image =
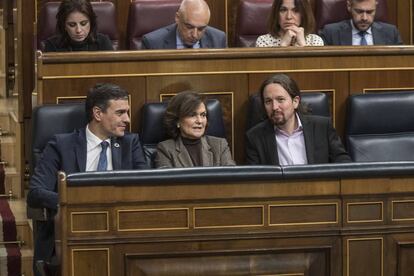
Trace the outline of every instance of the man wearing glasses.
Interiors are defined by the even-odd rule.
[[[320,34],[326,45],[359,45],[363,46],[370,45],[396,45],[403,44],[398,29],[393,25],[374,20],[375,18],[377,2],[376,0],[347,0],[347,8],[351,18],[346,20],[335,23],[325,25]]]
[[[210,18],[210,10],[207,4],[204,0],[183,0],[175,16],[175,23],[149,33],[143,36],[142,45],[142,49],[176,49],[199,48],[226,48],[226,38],[225,33],[215,28],[208,26]]]

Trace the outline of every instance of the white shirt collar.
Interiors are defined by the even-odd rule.
[[[102,140],[93,133],[89,128],[89,123],[86,127],[86,133],[87,147],[87,151],[88,151],[95,148],[99,146],[99,148],[102,141]],[[111,146],[111,141],[109,138],[104,141],[107,141]]]

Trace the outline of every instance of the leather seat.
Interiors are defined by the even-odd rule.
[[[357,162],[392,161],[414,161],[414,91],[410,92],[392,92],[351,95],[348,100],[346,139],[347,149],[352,159]]]
[[[142,40],[142,36],[152,31],[171,24],[175,22],[175,15],[179,8],[181,0],[155,0],[151,1],[145,0],[139,0],[137,1],[132,1],[129,9],[127,33],[127,48],[132,50],[137,49],[141,49]]]
[[[320,30],[327,24],[338,22],[350,18],[350,16],[347,10],[347,0],[315,0],[315,7],[316,31]],[[387,0],[377,0],[378,4],[377,6],[376,15],[375,19],[379,21],[387,22]]]
[[[153,168],[154,154],[158,143],[168,139],[163,122],[163,118],[167,107],[167,102],[157,102],[155,103],[145,103],[142,109],[141,126],[141,139],[144,146],[145,154],[150,160],[151,165]],[[206,106],[208,114],[208,127],[205,134],[218,137],[226,138],[226,134],[225,129],[222,110],[220,102],[216,99],[207,99]]]
[[[70,133],[76,129],[84,127],[87,123],[85,108],[84,104],[77,103],[75,104],[55,104],[38,106],[34,108],[32,116],[32,144],[31,167],[31,172],[34,172],[34,169],[42,154],[43,150],[48,142],[55,134],[66,133]],[[36,220],[41,220],[46,219],[46,215],[42,209],[36,209],[28,207],[27,213],[29,218],[32,218]],[[51,118],[53,118],[53,123],[51,123]]]
[[[237,14],[236,28],[235,35],[235,47],[255,47],[255,42],[258,36],[268,33],[267,24],[271,9],[273,0],[264,0],[260,1],[254,0],[240,0],[238,7]]]
[[[111,2],[105,1],[103,2],[91,2],[94,11],[97,16],[97,26],[98,32],[108,35],[112,43],[114,50],[119,50],[119,33],[117,27],[116,16],[116,12],[115,5]],[[56,17],[60,3],[61,2],[46,2],[43,6],[39,14],[38,28],[37,33],[37,49],[44,51],[45,46],[43,41],[47,39],[51,36],[55,34],[57,18]]]
[[[330,117],[331,115],[329,105],[329,98],[327,94],[320,92],[308,92],[304,93],[301,93],[301,101],[309,110],[309,114]],[[246,123],[246,129],[248,130],[263,120],[268,119],[262,103],[259,93],[250,96],[248,110],[248,115]]]

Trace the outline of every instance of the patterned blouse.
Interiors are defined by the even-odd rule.
[[[255,46],[258,47],[277,47],[281,45],[281,38],[277,37],[274,37],[270,34],[267,34],[260,36],[257,38]],[[306,46],[324,46],[324,43],[321,37],[315,34],[308,34],[305,39],[306,41]]]

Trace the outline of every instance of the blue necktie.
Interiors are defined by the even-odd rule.
[[[102,141],[101,144],[102,150],[100,154],[97,169],[97,171],[106,171],[107,169],[107,157],[106,152],[109,145],[110,144],[106,141]]]
[[[365,36],[367,32],[365,31],[361,31],[358,33],[361,37],[360,45],[362,46],[366,46],[368,45],[366,40]]]

